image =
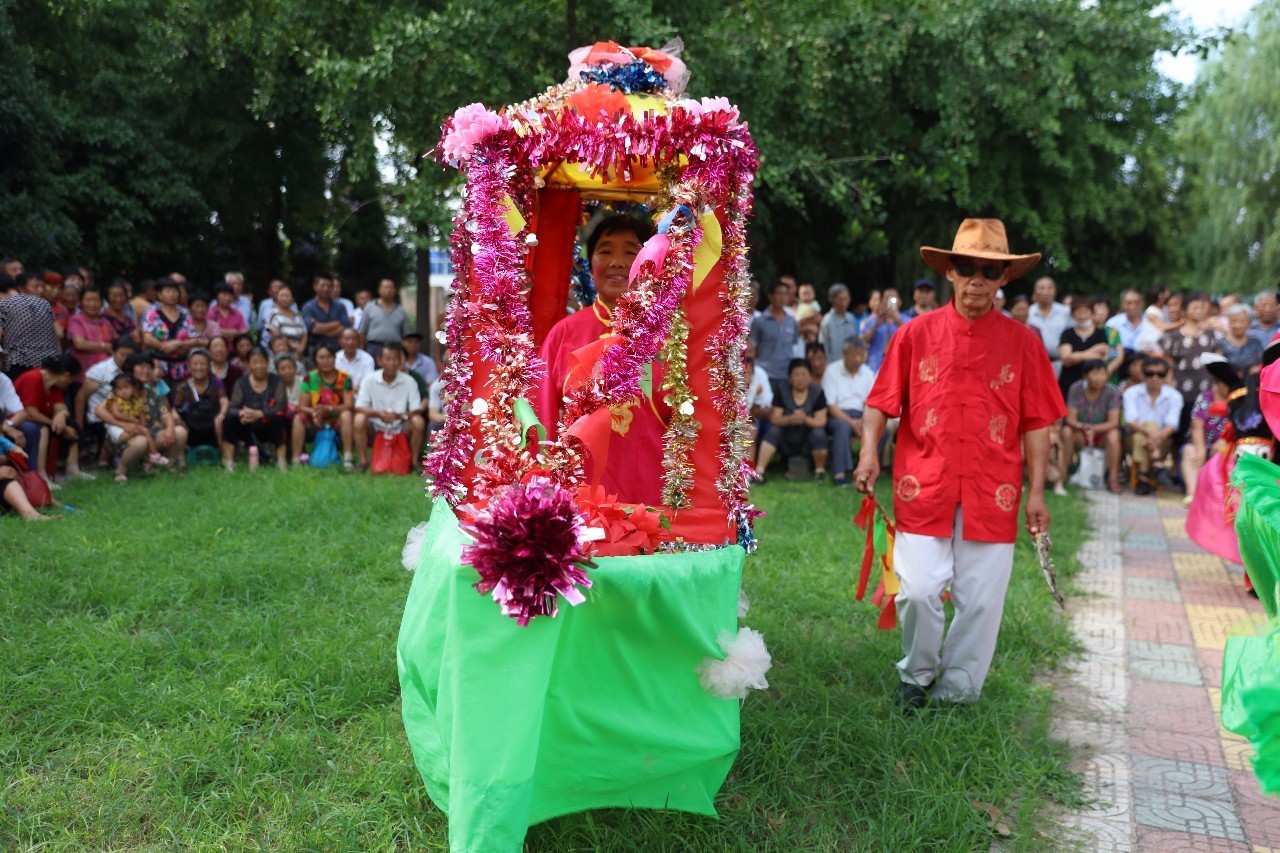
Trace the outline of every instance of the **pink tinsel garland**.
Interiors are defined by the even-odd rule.
[[[697,210],[720,205],[724,211],[725,313],[719,330],[707,344],[712,353],[713,403],[723,419],[723,467],[716,487],[734,521],[755,512],[747,505],[749,417],[745,400],[747,381],[741,362],[749,316],[744,225],[751,205],[750,183],[756,166],[756,149],[735,108],[722,98],[680,102],[667,95],[668,115],[583,116],[563,105],[580,84],[555,86],[538,98],[509,108],[503,117],[472,104],[445,122],[439,154],[468,173],[467,194],[451,240],[456,279],[444,338],[454,357],[446,371],[446,424],[425,464],[433,493],[458,505],[467,495],[459,477],[475,450],[469,429],[471,365],[467,363],[464,341],[473,341],[478,356],[491,364],[490,397],[477,411],[481,441],[474,497],[483,499],[539,467],[561,487],[572,488],[582,479],[581,460],[567,443],[517,448],[521,437],[510,407],[537,385],[544,369],[530,338],[524,262],[526,230],[513,235],[505,220],[505,199],[510,196],[521,210],[532,209],[535,169],[556,162],[581,163],[597,176],[612,172],[629,180],[638,166],[653,167],[685,157],[688,162],[678,186],[669,188],[670,197]],[[693,254],[702,232],[691,220],[671,228],[672,247],[660,269],[643,272],[615,310],[615,330],[629,342],[606,351],[594,378],[572,395],[563,412],[565,426],[600,406],[627,400],[637,392],[642,368],[659,350],[692,278]],[[681,464],[682,452],[667,458],[668,476]]]

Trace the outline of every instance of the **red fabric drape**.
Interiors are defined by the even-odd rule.
[[[532,285],[529,297],[535,347],[540,347],[552,327],[566,316],[566,307],[574,258],[573,251],[581,209],[581,194],[575,190],[544,188],[538,192],[537,209],[530,222],[532,231],[537,235],[538,244],[531,254],[531,277]]]

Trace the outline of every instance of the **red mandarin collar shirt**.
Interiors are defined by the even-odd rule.
[[[1035,332],[993,309],[970,323],[951,304],[913,319],[894,335],[867,404],[900,419],[894,465],[894,508],[899,531],[944,538],[952,536],[956,505],[963,509],[963,539],[971,541],[1010,543],[1016,541],[1023,476],[1021,434],[1049,426],[1067,412],[1043,344]]]

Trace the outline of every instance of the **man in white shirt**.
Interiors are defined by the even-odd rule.
[[[1057,293],[1056,284],[1052,278],[1045,276],[1037,280],[1034,286],[1033,301],[1028,319],[1028,325],[1040,334],[1056,376],[1061,373],[1060,347],[1062,333],[1073,325],[1071,312],[1066,305],[1055,301]]]
[[[351,300],[346,298],[341,295],[341,281],[338,275],[335,273],[332,279],[334,284],[333,296],[333,300],[344,306],[347,312],[348,319],[355,317],[356,311],[356,306]],[[357,323],[353,322],[353,327],[357,327]]]
[[[1121,295],[1121,312],[1107,320],[1106,326],[1118,331],[1122,349],[1131,352],[1138,351],[1138,338],[1143,333],[1146,323],[1143,313],[1143,295],[1135,289],[1127,289]]]
[[[831,463],[834,484],[839,487],[849,487],[849,475],[855,467],[850,443],[855,438],[862,439],[862,412],[877,376],[866,364],[866,346],[860,338],[853,336],[844,341],[841,361],[828,366],[822,381],[823,392],[828,404],[828,428],[832,435]]]
[[[233,288],[233,297],[232,304],[243,316],[246,324],[246,328],[250,329],[254,328],[255,318],[252,299],[248,294],[244,293],[245,281],[243,274],[235,271],[225,273],[224,282]]]
[[[369,429],[382,433],[402,433],[408,430],[411,458],[415,462],[420,458],[425,426],[425,421],[420,411],[422,401],[417,382],[401,369],[405,355],[399,344],[392,343],[385,346],[379,356],[381,370],[371,373],[360,386],[356,399],[354,425],[359,468],[363,469],[367,463],[369,443]]]
[[[377,369],[377,365],[369,353],[359,348],[360,334],[353,328],[344,328],[339,338],[340,350],[335,357],[335,364],[338,369],[345,372],[351,377],[353,388],[358,394],[363,380]]]
[[[1144,356],[1142,360],[1143,382],[1128,389],[1123,395],[1124,420],[1129,434],[1127,440],[1132,459],[1139,472],[1135,494],[1148,495],[1154,491],[1155,483],[1151,476],[1152,465],[1170,454],[1183,407],[1183,397],[1166,382],[1170,368],[1164,360],[1153,356]]]
[[[751,375],[747,397],[752,424],[752,461],[754,464],[758,438],[761,425],[769,423],[774,396],[768,373],[750,356],[745,356],[744,365]]]

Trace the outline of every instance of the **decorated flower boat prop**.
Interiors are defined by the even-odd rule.
[[[1228,635],[1224,653],[1221,713],[1224,728],[1249,739],[1254,750],[1253,765],[1264,792],[1280,796],[1280,467],[1270,460],[1273,446],[1269,441],[1263,454],[1241,453],[1230,475],[1230,483],[1239,493],[1233,516],[1239,554],[1266,618],[1251,620],[1235,627]],[[1273,435],[1280,435],[1280,342],[1272,342],[1264,351],[1262,373],[1248,380],[1244,397],[1251,411],[1260,410]]]
[[[429,523],[414,530],[405,549],[405,567],[416,570],[397,645],[404,720],[415,759],[432,800],[448,814],[453,850],[520,850],[528,825],[563,814],[600,807],[670,808],[714,816],[714,798],[739,750],[739,703],[749,688],[765,687],[769,658],[759,634],[738,626],[743,557],[755,547],[748,494],[750,429],[743,364],[750,314],[745,235],[756,156],[746,125],[727,100],[682,98],[687,75],[674,47],[659,51],[600,43],[571,53],[570,81],[499,112],[471,104],[446,121],[438,154],[465,174],[467,188],[451,241],[456,282],[442,338],[453,358],[444,372],[447,420],[425,465],[434,501]],[[631,264],[628,287],[612,306],[611,332],[572,352],[556,424],[539,423],[537,396],[547,373],[538,349],[565,314],[573,281],[587,307],[594,295],[581,258],[579,228],[614,207],[659,224]],[[610,454],[630,452],[617,436],[633,402],[656,397],[664,416],[662,438],[650,463],[661,468],[661,501],[627,503],[599,485]]]

